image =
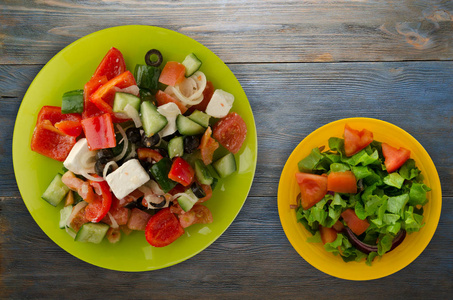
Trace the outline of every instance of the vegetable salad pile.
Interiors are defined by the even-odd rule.
[[[297,218],[313,236],[308,238],[308,242],[323,242],[325,250],[341,256],[345,262],[365,260],[369,266],[374,258],[394,249],[403,241],[407,233],[418,232],[423,225],[423,205],[428,202],[427,195],[430,188],[423,183],[423,177],[410,155],[410,151],[402,147],[398,149],[388,144],[373,140],[373,133],[366,129],[358,130],[345,125],[343,138],[331,137],[328,142],[329,150],[324,150],[324,147],[313,149],[310,154],[299,162],[298,171],[295,176],[301,192],[296,199],[292,199],[291,207],[295,209]]]
[[[54,178],[41,197],[54,206],[62,207],[60,213],[60,228],[64,229],[77,241],[99,243],[106,237],[112,243],[118,242],[123,234],[129,235],[133,230],[144,230],[146,239],[154,247],[167,246],[184,234],[186,228],[193,224],[213,222],[212,212],[203,203],[211,198],[216,183],[236,171],[235,154],[240,150],[246,138],[247,128],[241,116],[231,110],[234,100],[234,95],[220,89],[216,89],[200,69],[202,61],[191,52],[182,62],[168,61],[162,68],[163,55],[156,49],[150,50],[145,57],[146,64],[135,65],[134,73],[128,71],[122,54],[117,48],[111,48],[97,67],[94,74],[81,90],[68,91],[63,95],[61,106],[44,106],[39,112],[31,143],[31,150],[61,162],[65,166]]]

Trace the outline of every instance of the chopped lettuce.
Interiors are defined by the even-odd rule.
[[[346,226],[340,215],[346,208],[352,208],[360,219],[367,219],[370,225],[365,233],[359,237],[365,244],[377,245],[378,251],[367,254],[361,252],[352,245],[345,234],[338,233],[335,241],[324,245],[325,250],[341,256],[344,261],[361,261],[365,259],[367,266],[371,264],[376,257],[380,257],[391,249],[393,239],[402,229],[409,233],[419,231],[423,224],[423,205],[428,202],[427,194],[431,189],[422,182],[423,178],[413,159],[409,159],[398,171],[389,174],[386,170],[380,142],[374,141],[364,149],[350,157],[346,157],[344,149],[344,139],[333,137],[328,140],[329,150],[325,151],[319,148],[314,148],[308,156],[300,161],[298,165],[300,171],[317,174],[325,174],[331,172],[340,172],[351,170],[354,174],[358,182],[358,194],[349,194],[329,193],[319,202],[306,211],[300,205],[296,211],[297,220],[302,223],[313,236],[308,238],[309,242],[317,243],[321,242],[319,226],[331,227],[339,220]]]

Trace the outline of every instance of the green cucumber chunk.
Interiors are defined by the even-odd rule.
[[[137,84],[140,88],[142,88],[150,90],[157,90],[158,88],[158,84],[159,84],[158,80],[160,76],[161,70],[157,67],[140,64],[137,64],[135,67],[134,74]]]
[[[62,102],[61,111],[63,114],[76,113],[82,113],[84,108],[83,90],[81,89],[77,90],[69,91],[63,94],[62,98]]]
[[[41,197],[43,199],[49,203],[54,206],[57,206],[64,198],[69,191],[69,188],[61,181],[62,175],[58,173],[51,182]]]
[[[202,160],[196,160],[195,163],[195,175],[199,183],[207,185],[211,185],[213,183],[214,179],[210,172],[208,168],[203,162]]]
[[[167,125],[168,121],[166,117],[162,115],[158,112],[156,107],[150,102],[141,102],[141,119],[146,136],[150,137],[157,133],[161,130]]]
[[[174,181],[168,178],[168,175],[172,165],[172,161],[168,158],[165,157],[156,163],[151,166],[150,171],[151,174],[164,192],[165,193],[169,192],[169,191],[175,187],[177,183]]]
[[[71,205],[67,205],[69,206],[66,206],[60,210],[60,216],[59,227],[60,229],[64,229],[66,226],[67,221],[72,212],[73,206]]]
[[[76,238],[75,236],[75,241],[84,242],[88,242],[98,244],[102,241],[107,232],[109,228],[109,225],[102,223],[84,223],[77,233]]]
[[[175,157],[179,157],[183,156],[184,152],[184,137],[182,136],[176,136],[169,141],[168,146],[168,152],[170,159],[174,158]]]
[[[189,119],[206,128],[209,126],[209,121],[211,116],[205,113],[198,110],[194,110],[191,115],[188,116]]]
[[[189,188],[183,193],[186,195],[183,195],[179,196],[177,200],[181,208],[186,212],[190,210],[195,204],[198,200],[198,199],[193,192],[191,188]]]
[[[185,135],[197,135],[203,133],[205,130],[205,128],[197,123],[184,116],[180,114],[180,115],[177,116],[176,121],[176,127],[180,134]]]
[[[193,53],[187,55],[183,61],[182,63],[185,67],[185,75],[186,77],[190,77],[192,75],[197,71],[198,71],[202,64],[201,60],[199,60],[197,56]]]
[[[128,104],[135,108],[138,112],[139,111],[141,100],[140,98],[132,94],[120,92],[115,93],[115,94],[113,106],[113,111],[116,112],[121,113],[125,113],[124,109],[126,106]]]
[[[236,166],[236,162],[233,153],[229,153],[216,161],[212,164],[217,173],[220,177],[220,178],[224,178],[230,175],[235,172],[237,168]]]

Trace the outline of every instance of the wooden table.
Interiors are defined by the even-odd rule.
[[[88,298],[160,299],[173,298],[273,299],[318,298],[365,299],[400,298],[447,299],[453,292],[453,60],[453,2],[442,0],[385,0],[340,1],[261,0],[123,1],[78,1],[60,0],[22,1],[0,0],[0,136],[2,141],[0,163],[0,297],[13,299]],[[249,196],[236,220],[220,238],[200,254],[180,264],[161,270],[138,273],[129,273],[106,270],[86,263],[65,252],[49,239],[37,225],[25,207],[15,181],[11,153],[13,129],[17,112],[28,86],[45,63],[65,46],[85,35],[104,28],[127,24],[141,24],[165,27],[187,35],[204,44],[225,61],[243,86],[254,112],[259,141],[257,171]],[[409,132],[423,145],[433,159],[441,179],[443,199],[442,213],[436,234],[424,252],[410,265],[397,273],[382,279],[362,282],[345,281],[322,273],[306,262],[290,245],[281,227],[277,211],[277,193],[279,177],[286,159],[297,144],[313,130],[334,120],[359,116],[376,118],[390,122]]]

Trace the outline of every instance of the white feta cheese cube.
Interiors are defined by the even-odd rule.
[[[157,110],[160,114],[166,117],[168,121],[167,125],[161,130],[159,134],[163,137],[168,136],[172,134],[177,131],[176,124],[176,119],[179,114],[181,114],[180,110],[176,104],[172,102],[170,102],[165,104],[158,107]]]
[[[86,138],[82,138],[74,145],[69,154],[63,163],[64,167],[76,174],[89,173],[94,173],[94,168],[95,156],[98,151],[93,151],[89,150]]]
[[[212,96],[212,97],[209,102],[206,109],[206,113],[211,116],[217,118],[222,118],[226,116],[229,112],[232,107],[234,100],[234,96],[231,94],[220,89],[216,89]]]
[[[123,198],[150,180],[150,178],[148,174],[137,159],[131,159],[126,162],[121,166],[110,174],[106,176],[106,180],[115,196],[119,199]]]

